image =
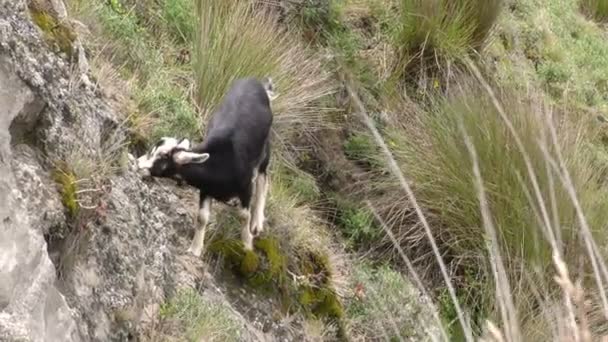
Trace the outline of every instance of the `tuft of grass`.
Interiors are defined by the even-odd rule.
[[[161,326],[160,333],[164,334],[166,338],[190,341],[199,341],[202,339],[206,341],[241,341],[243,333],[242,327],[228,308],[219,303],[214,303],[200,295],[195,289],[185,289],[178,292],[175,297],[162,305],[160,310]]]
[[[524,97],[503,88],[495,101],[473,83],[461,83],[461,88],[445,100],[439,100],[425,113],[419,130],[425,135],[422,139],[409,140],[407,134],[395,132],[389,136],[397,141],[393,151],[403,170],[414,181],[416,197],[432,219],[432,233],[448,251],[447,257],[462,270],[471,270],[472,277],[457,271],[455,283],[466,284],[459,296],[473,315],[474,328],[478,332],[487,314],[493,312],[494,294],[493,273],[488,257],[488,237],[485,232],[475,183],[476,179],[470,167],[469,149],[461,137],[466,133],[475,149],[492,218],[496,231],[499,251],[504,257],[505,274],[511,284],[517,284],[519,291],[514,303],[522,323],[528,318],[538,315],[538,305],[534,293],[537,283],[550,284],[551,278],[535,271],[551,267],[554,250],[544,225],[546,217],[555,225],[561,251],[572,264],[578,255],[584,255],[575,207],[565,187],[557,184],[559,177],[546,158],[556,159],[558,151],[564,158],[566,168],[571,175],[581,205],[598,244],[602,245],[606,242],[605,223],[608,218],[608,201],[604,195],[608,185],[600,176],[606,167],[595,160],[589,144],[596,132],[595,125],[576,113],[565,113],[552,108],[537,97]],[[549,147],[547,122],[558,122],[559,145]],[[509,110],[510,127],[506,125],[496,103]],[[550,202],[547,208],[535,202],[540,198]],[[417,241],[424,238],[424,232],[419,232],[420,236],[407,238]],[[534,274],[533,281],[523,275],[528,273]],[[589,281],[582,268],[579,275]]]
[[[398,57],[395,73],[398,77],[410,75],[414,72],[424,71],[428,68],[444,68],[447,64],[436,65],[437,61],[453,62],[469,55],[473,51],[483,48],[499,14],[502,4],[502,0],[400,0],[400,11],[401,15],[400,26],[393,38]]]
[[[70,218],[73,219],[77,217],[80,207],[78,200],[78,194],[77,179],[73,172],[65,165],[57,166],[53,173],[53,177],[58,187],[61,197],[62,202]]]
[[[173,75],[171,69],[162,69],[158,71],[157,78],[146,83],[136,94],[139,105],[140,111],[147,114],[141,114],[134,117],[134,120],[143,120],[143,124],[148,124],[146,118],[153,118],[154,125],[148,129],[144,127],[138,131],[143,131],[146,135],[147,140],[154,141],[164,136],[180,136],[198,140],[202,133],[201,128],[202,122],[196,109],[185,91],[176,83]],[[136,128],[142,125],[134,122]]]
[[[147,2],[144,14],[138,6],[118,2],[100,3],[87,0],[72,0],[68,4],[73,15],[89,26],[92,34],[95,38],[87,42],[94,56],[92,66],[96,77],[103,77],[108,65],[113,66],[115,76],[128,82],[97,81],[107,88],[111,88],[127,101],[134,104],[116,110],[124,112],[132,137],[131,145],[139,149],[149,141],[164,135],[184,135],[188,137],[200,136],[200,118],[191,97],[191,87],[192,79],[189,60],[182,55],[183,51],[188,57],[196,25],[196,14],[194,10],[194,4],[185,0],[171,0],[163,2],[161,7]],[[96,65],[102,65],[101,70],[95,70]]]
[[[473,341],[474,332],[464,315],[462,304],[469,310],[471,303],[478,303],[480,291],[488,300],[485,305],[488,310],[480,317],[471,312],[476,333],[483,329],[483,341],[556,340],[590,340],[605,338],[608,318],[608,301],[605,294],[605,282],[608,278],[605,254],[605,231],[606,199],[601,194],[608,186],[603,177],[606,166],[591,153],[589,143],[597,134],[597,123],[588,121],[584,114],[563,109],[558,111],[532,95],[522,97],[504,89],[497,94],[472,64],[468,63],[477,80],[471,83],[463,82],[451,97],[435,102],[435,113],[418,113],[424,120],[412,129],[428,134],[429,122],[446,122],[451,124],[430,126],[432,132],[438,127],[443,132],[441,140],[448,138],[452,145],[439,143],[455,155],[464,146],[462,168],[450,167],[455,161],[434,149],[434,134],[429,140],[414,134],[409,146],[416,144],[426,158],[447,161],[449,170],[434,167],[423,158],[411,159],[411,163],[425,161],[424,165],[403,164],[401,149],[394,149],[401,162],[401,169],[352,88],[348,89],[358,111],[384,153],[392,173],[400,181],[396,185],[407,194],[408,203],[402,203],[404,207],[412,207],[422,226],[421,239],[427,239],[432,248],[432,256],[439,266],[450,299],[440,298],[443,306],[457,316],[466,341]],[[437,245],[458,242],[442,238],[455,226],[442,225],[440,220],[451,216],[437,209],[436,203],[426,203],[428,191],[439,191],[445,185],[441,179],[443,173],[450,173],[453,184],[462,183],[473,189],[479,219],[474,227],[476,236],[482,241],[480,248],[461,254],[454,265],[454,255],[441,250]],[[370,200],[366,202],[381,223],[420,289],[429,292],[405,252],[408,246],[403,238],[413,238],[418,244],[421,240],[408,233],[404,235],[392,232]],[[467,289],[471,281],[461,278],[460,272],[449,274],[446,265],[458,266],[470,259],[478,260],[477,264],[470,264],[473,275],[485,275],[481,286],[473,286],[476,290],[464,297],[453,289]],[[553,254],[548,260],[526,260],[522,253],[526,246],[509,246],[514,236],[524,235],[537,244],[535,255]],[[487,151],[500,148],[500,156],[512,164],[501,172],[484,160],[497,155]],[[501,206],[517,191],[523,192],[527,202],[520,205],[516,196],[512,213],[506,214]],[[504,224],[507,214],[520,219],[522,213],[536,223],[509,226]],[[486,180],[508,179],[512,171],[518,180],[507,190]],[[495,138],[496,133],[508,139],[490,144],[479,144],[479,138]],[[417,175],[420,171],[438,178],[439,182],[423,183]],[[453,204],[453,212],[457,213],[462,204],[455,198],[442,206]],[[492,121],[501,129],[493,130],[487,124]],[[464,98],[467,105],[453,107],[448,104],[463,103]],[[475,256],[485,251],[486,256],[480,259]],[[444,341],[453,339],[444,332]],[[473,227],[461,227],[460,233]],[[484,102],[483,110],[474,116]]]
[[[279,97],[271,104],[275,115],[274,128],[281,140],[288,140],[292,133],[311,131],[326,124],[324,116],[325,110],[317,104],[319,100],[333,91],[328,81],[328,73],[321,68],[322,60],[298,42],[297,37],[280,27],[272,13],[253,8],[250,2],[230,1],[198,0],[197,4],[200,26],[195,44],[194,62],[197,90],[197,101],[203,116],[207,117],[220,102],[235,79],[243,77],[272,77]]]
[[[584,13],[591,18],[600,22],[608,22],[608,0],[580,0],[580,5],[583,12]]]

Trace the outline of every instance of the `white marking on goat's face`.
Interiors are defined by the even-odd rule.
[[[191,147],[189,139],[179,140],[175,138],[167,137],[162,137],[159,141],[148,153],[137,159],[137,166],[139,171],[143,176],[166,177],[170,177],[174,176],[177,170],[177,166],[181,165],[197,163],[203,163],[209,158],[209,154],[205,153],[196,153],[188,151]]]
[[[168,176],[164,173],[172,167],[171,153],[178,147],[187,149],[190,148],[190,142],[186,139],[179,141],[177,139],[169,137],[162,137],[150,151],[137,159],[137,166],[140,173],[144,176],[154,176],[159,177]]]

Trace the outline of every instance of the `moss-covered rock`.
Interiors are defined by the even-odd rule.
[[[57,52],[65,53],[69,57],[73,56],[74,50],[73,44],[76,38],[76,33],[67,22],[62,22],[48,12],[41,9],[31,4],[29,8],[33,22],[39,27],[43,34],[45,41]]]
[[[246,284],[253,289],[270,294],[279,294],[282,307],[287,311],[297,311],[320,318],[329,318],[339,320],[343,315],[342,305],[331,284],[331,273],[328,257],[317,253],[306,251],[290,258],[283,250],[279,241],[272,237],[257,238],[254,244],[254,251],[245,251],[240,239],[218,238],[210,243],[209,250],[215,256],[222,257],[227,268],[231,269],[236,275],[246,280]],[[293,284],[293,275],[301,279],[306,279]]]

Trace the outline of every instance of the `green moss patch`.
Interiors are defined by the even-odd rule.
[[[76,38],[76,34],[72,28],[65,23],[61,22],[46,12],[37,8],[30,6],[30,13],[33,21],[41,30],[43,32],[45,41],[58,52],[64,53],[69,57],[73,56],[73,44]]]
[[[210,243],[209,250],[212,255],[223,258],[225,266],[246,282],[251,288],[268,294],[279,293],[282,307],[289,311],[297,311],[320,318],[340,319],[343,315],[342,305],[331,284],[331,275],[328,258],[325,256],[310,252],[304,252],[296,257],[291,258],[285,254],[278,240],[272,237],[257,238],[254,244],[254,251],[245,251],[241,241],[237,239],[219,238]],[[293,274],[299,279],[305,279],[294,283]]]

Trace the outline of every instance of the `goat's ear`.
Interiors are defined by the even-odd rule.
[[[209,158],[209,154],[207,153],[198,153],[183,151],[181,151],[174,154],[174,160],[176,163],[181,165],[194,163],[197,164],[203,163]]]
[[[187,139],[182,139],[177,146],[177,148],[183,149],[185,150],[189,150],[190,148],[190,141]]]

